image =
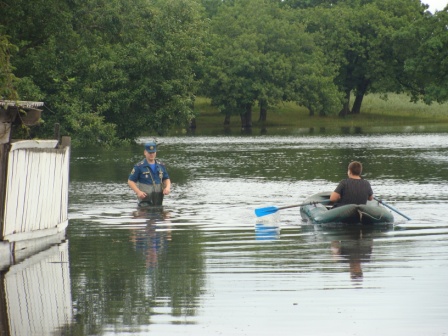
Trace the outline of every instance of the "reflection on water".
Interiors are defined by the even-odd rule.
[[[0,311],[0,334],[17,336],[28,335],[65,335],[68,327],[72,321],[72,307],[70,281],[68,249],[68,242],[63,242],[38,253],[1,272]]]
[[[166,254],[169,243],[172,239],[169,218],[170,220],[170,213],[163,210],[163,207],[139,207],[133,214],[133,219],[144,219],[146,222],[146,226],[142,229],[130,229],[130,239],[135,249],[145,256],[145,264],[148,269],[153,269],[157,266],[160,254]],[[157,230],[157,223],[163,223],[164,230]]]
[[[258,223],[256,224],[255,225],[255,236],[256,240],[274,240],[279,238],[280,234],[280,228],[277,226],[270,226],[263,224]]]
[[[333,241],[331,245],[332,253],[336,256],[340,256],[347,259],[349,263],[350,271],[350,275],[352,280],[362,282],[363,274],[361,262],[367,262],[372,251],[373,240],[357,240],[355,241],[349,241],[345,242],[337,241]]]
[[[304,136],[300,133],[284,136],[161,137],[159,157],[167,164],[173,184],[171,194],[165,198],[163,208],[137,208],[133,194],[126,185],[129,168],[141,155],[141,146],[119,149],[110,154],[99,151],[73,153],[70,193],[70,274],[74,315],[72,329],[86,335],[113,334],[269,335],[275,333],[317,335],[440,335],[448,332],[448,291],[445,286],[448,275],[448,224],[446,217],[448,194],[448,135],[441,133],[362,135],[351,129],[348,134]],[[346,174],[347,163],[354,159],[361,160],[376,195],[412,219],[408,221],[397,214],[395,227],[371,230],[318,229],[301,221],[298,208],[290,208],[262,218],[255,218],[254,208],[299,204],[307,197],[318,192],[331,190]]]
[[[345,237],[337,240],[338,237],[331,241],[331,252],[336,262],[348,263],[350,276],[353,282],[359,284],[361,287],[363,279],[363,265],[369,262],[373,251],[373,238],[369,235],[365,235],[362,228],[355,228],[351,231],[353,237],[349,238]]]

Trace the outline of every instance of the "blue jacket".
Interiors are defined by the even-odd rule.
[[[138,182],[144,184],[161,184],[163,180],[169,179],[168,173],[164,164],[157,160],[152,166],[147,162],[146,158],[135,165],[134,166],[128,179],[134,182]]]

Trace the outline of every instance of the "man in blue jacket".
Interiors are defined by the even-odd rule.
[[[145,144],[144,154],[145,158],[134,166],[128,179],[128,185],[136,194],[140,205],[162,205],[163,201],[163,196],[170,194],[171,182],[168,173],[164,164],[157,160],[156,159],[157,146],[155,142],[150,142]]]

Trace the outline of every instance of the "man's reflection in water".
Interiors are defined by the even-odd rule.
[[[361,282],[363,278],[362,263],[369,262],[373,247],[373,240],[358,240],[356,241],[332,241],[331,248],[333,255],[342,257],[349,262],[350,275],[352,280]]]
[[[363,275],[362,264],[370,261],[371,256],[373,248],[373,239],[366,239],[360,238],[357,240],[335,240],[331,242],[331,248],[332,254],[340,260],[348,261],[349,265],[350,277],[354,283],[361,284],[363,280]]]
[[[168,211],[164,211],[162,207],[142,207],[133,212],[133,218],[146,219],[148,224],[142,229],[131,229],[130,240],[133,244],[135,249],[140,252],[145,256],[146,264],[146,268],[151,269],[155,268],[157,266],[160,255],[166,252],[171,237],[170,214]],[[159,226],[158,224],[164,224]]]

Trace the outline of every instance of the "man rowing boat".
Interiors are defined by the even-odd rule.
[[[370,183],[366,180],[361,178],[362,169],[362,165],[359,161],[354,161],[349,164],[348,169],[348,178],[341,181],[336,188],[330,195],[330,202],[335,202],[334,207],[350,204],[366,204],[368,200],[373,200],[373,192]]]

